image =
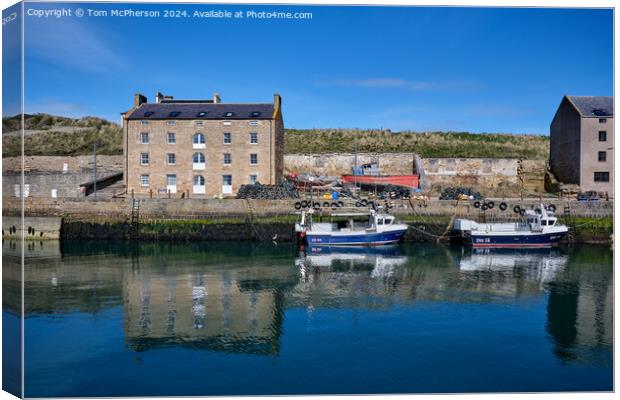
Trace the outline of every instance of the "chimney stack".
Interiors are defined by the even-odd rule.
[[[281,107],[282,99],[280,95],[281,94],[275,93],[274,96],[274,106],[276,109],[280,109]]]
[[[134,96],[134,107],[137,107],[141,105],[142,104],[147,103],[147,98],[139,93],[135,93]]]
[[[220,103],[221,103],[221,98],[219,94],[220,93],[214,93],[213,96],[213,103],[217,104]]]
[[[164,98],[164,96],[161,92],[157,92],[156,97],[155,95],[156,103],[158,104],[162,102]]]

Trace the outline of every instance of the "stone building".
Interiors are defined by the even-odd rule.
[[[273,103],[223,103],[217,93],[209,100],[179,100],[157,93],[155,103],[148,103],[147,98],[140,94],[135,94],[133,108],[122,114],[123,127],[124,177],[128,195],[132,193],[138,196],[208,197],[234,195],[241,185],[249,183],[275,184],[283,175],[283,157],[284,129],[281,108],[281,97],[276,93]]]
[[[564,184],[574,184],[579,186],[581,191],[594,191],[613,195],[614,125],[614,110],[613,97],[595,96],[564,96],[552,121],[550,129],[550,152],[549,163],[552,171],[557,179]]]

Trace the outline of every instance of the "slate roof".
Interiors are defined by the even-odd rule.
[[[612,96],[566,96],[583,117],[614,117],[614,102]]]
[[[246,119],[259,120],[272,119],[274,111],[274,105],[270,103],[242,104],[238,103],[213,103],[203,102],[197,103],[171,102],[169,103],[163,102],[161,103],[145,103],[139,106],[127,119],[132,120],[181,119]]]

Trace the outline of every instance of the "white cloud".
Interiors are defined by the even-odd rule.
[[[26,33],[25,49],[26,57],[33,56],[41,60],[68,68],[97,73],[112,73],[125,67],[125,60],[115,52],[98,33],[84,21],[74,22],[69,19],[63,19],[61,23],[53,21],[38,21],[29,24],[29,28]],[[110,40],[108,32],[105,37]]]
[[[480,86],[477,82],[471,81],[436,81],[414,80],[408,80],[399,78],[387,77],[378,78],[352,79],[339,80],[328,82],[327,85],[334,86],[356,87],[363,88],[390,89],[401,89],[411,91],[444,90],[470,90],[478,88]]]

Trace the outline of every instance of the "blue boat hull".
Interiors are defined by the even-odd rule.
[[[337,245],[366,246],[388,244],[400,242],[408,230],[404,229],[402,230],[396,230],[388,232],[376,233],[353,233],[349,235],[337,235],[323,234],[307,233],[306,239],[308,245]]]
[[[550,233],[544,234],[501,235],[472,235],[468,237],[467,243],[476,248],[491,247],[517,247],[521,248],[532,247],[551,247],[558,244],[565,235],[565,233]]]

